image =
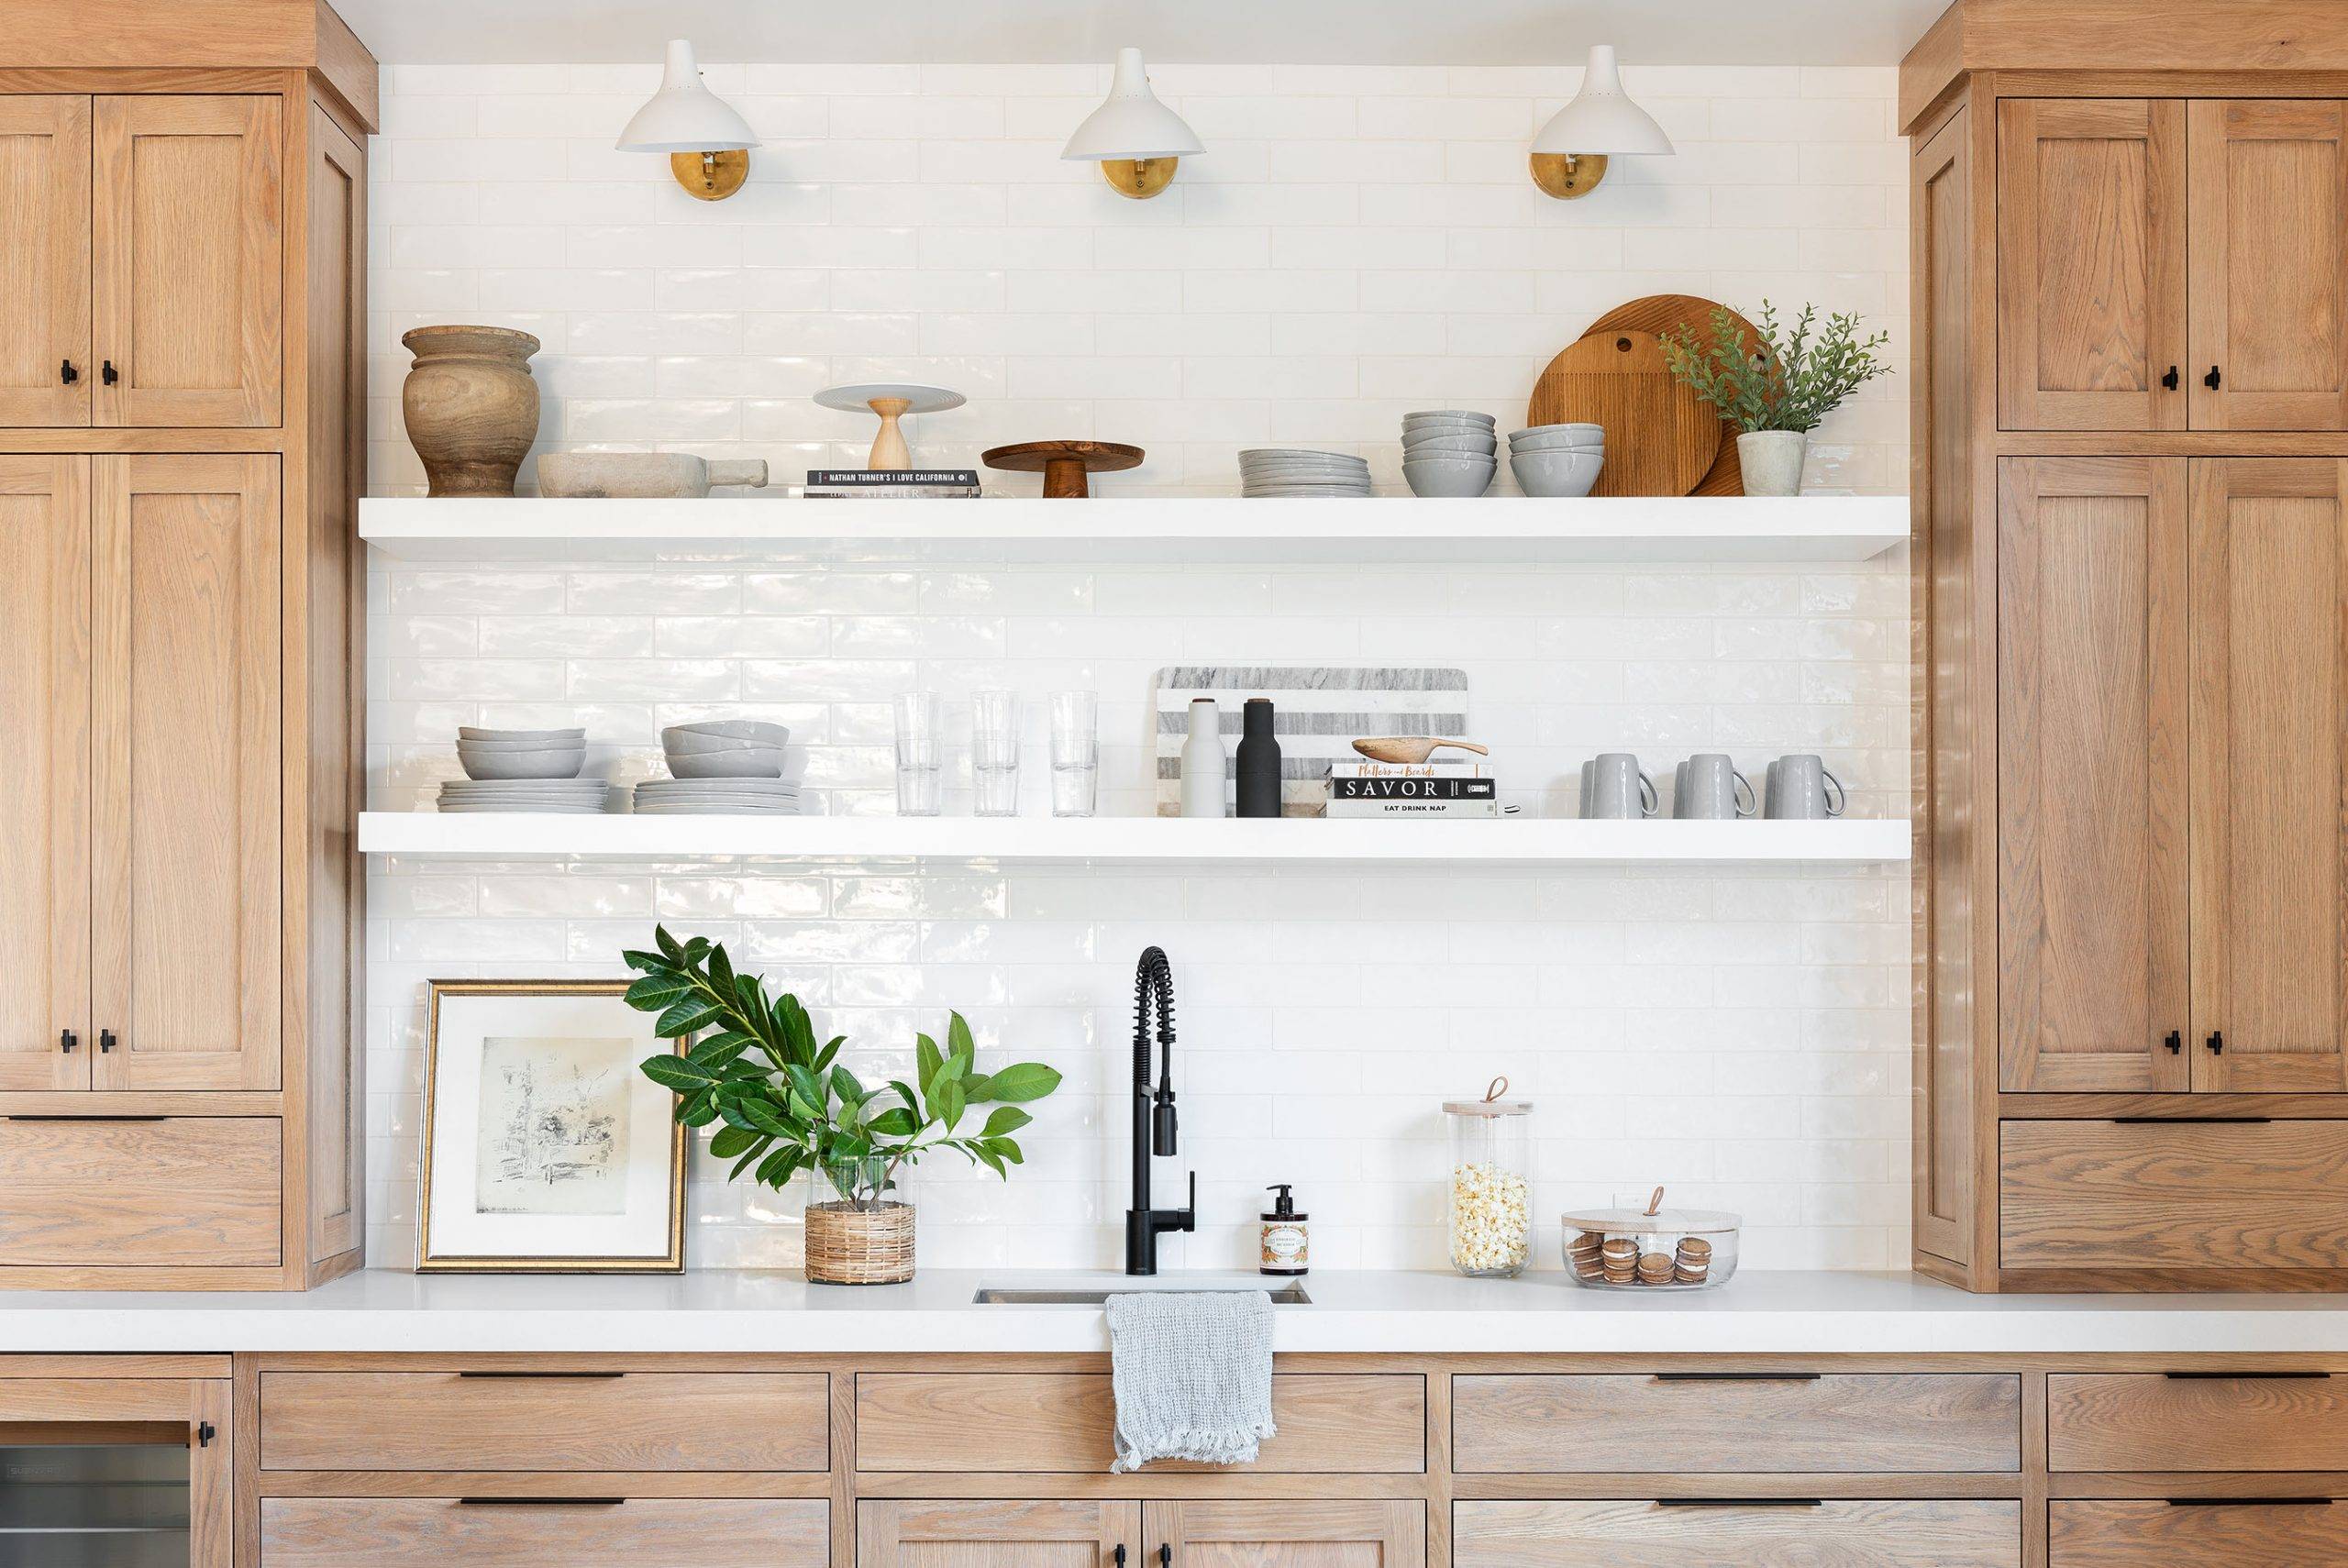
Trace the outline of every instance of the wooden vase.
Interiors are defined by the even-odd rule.
[[[839,1200],[811,1205],[805,1209],[805,1275],[811,1284],[847,1285],[896,1284],[913,1279],[914,1270],[914,1211],[913,1206],[893,1200],[863,1207]]]
[[[526,332],[490,326],[436,326],[412,329],[401,339],[415,359],[403,388],[403,409],[408,437],[425,465],[431,497],[512,496],[519,466],[537,437],[540,394],[527,360],[542,345]]]

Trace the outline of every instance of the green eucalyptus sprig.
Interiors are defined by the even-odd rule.
[[[755,1165],[754,1180],[779,1190],[803,1168],[819,1170],[846,1201],[867,1209],[882,1201],[901,1166],[916,1165],[924,1154],[947,1148],[1004,1177],[1024,1156],[1012,1134],[1033,1120],[1018,1104],[1046,1098],[1060,1085],[1061,1074],[1040,1063],[1020,1063],[980,1075],[969,1024],[953,1012],[944,1050],[927,1034],[917,1034],[915,1080],[868,1087],[837,1060],[845,1036],[817,1045],[811,1018],[797,998],[787,991],[770,998],[759,977],[737,973],[723,945],[697,937],[682,942],[656,927],[656,951],[626,951],[623,961],[641,974],[626,993],[629,1006],[657,1015],[652,1031],[661,1038],[692,1041],[684,1054],[654,1055],[640,1064],[644,1075],[677,1093],[676,1121],[696,1128],[725,1122],[710,1142],[713,1155],[735,1159],[729,1181]],[[977,1132],[959,1131],[973,1107],[996,1106]]]
[[[1822,331],[1816,327],[1817,306],[1806,304],[1790,330],[1780,326],[1773,305],[1764,301],[1753,345],[1734,315],[1721,306],[1711,312],[1710,341],[1702,340],[1692,324],[1683,324],[1664,336],[1661,344],[1670,372],[1745,434],[1773,431],[1809,433],[1862,385],[1888,372],[1890,367],[1875,355],[1890,338],[1880,332],[1860,341],[1857,315],[1841,313],[1829,317]]]

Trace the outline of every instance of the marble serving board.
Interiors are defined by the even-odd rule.
[[[1153,679],[1153,712],[1157,815],[1180,815],[1180,755],[1188,732],[1190,702],[1201,696],[1216,700],[1226,752],[1226,812],[1235,810],[1235,761],[1247,697],[1269,697],[1275,705],[1275,732],[1282,750],[1283,815],[1318,816],[1327,803],[1326,777],[1331,763],[1357,758],[1350,745],[1355,738],[1381,735],[1427,735],[1466,739],[1468,735],[1468,690],[1466,670],[1447,668],[1265,666],[1178,666],[1160,668]]]

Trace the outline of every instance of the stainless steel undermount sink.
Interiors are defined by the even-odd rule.
[[[981,1287],[973,1294],[973,1304],[1028,1306],[1102,1306],[1110,1296],[1149,1290],[1181,1289],[1220,1294],[1246,1290],[1261,1290],[1275,1306],[1311,1305],[1311,1298],[1301,1285],[1291,1283],[1280,1286],[1204,1286],[1196,1287],[1146,1286],[1101,1288],[1053,1288]]]

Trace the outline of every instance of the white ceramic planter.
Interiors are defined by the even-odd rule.
[[[1792,496],[1800,494],[1806,455],[1807,435],[1798,432],[1773,431],[1740,434],[1736,439],[1745,496]]]

